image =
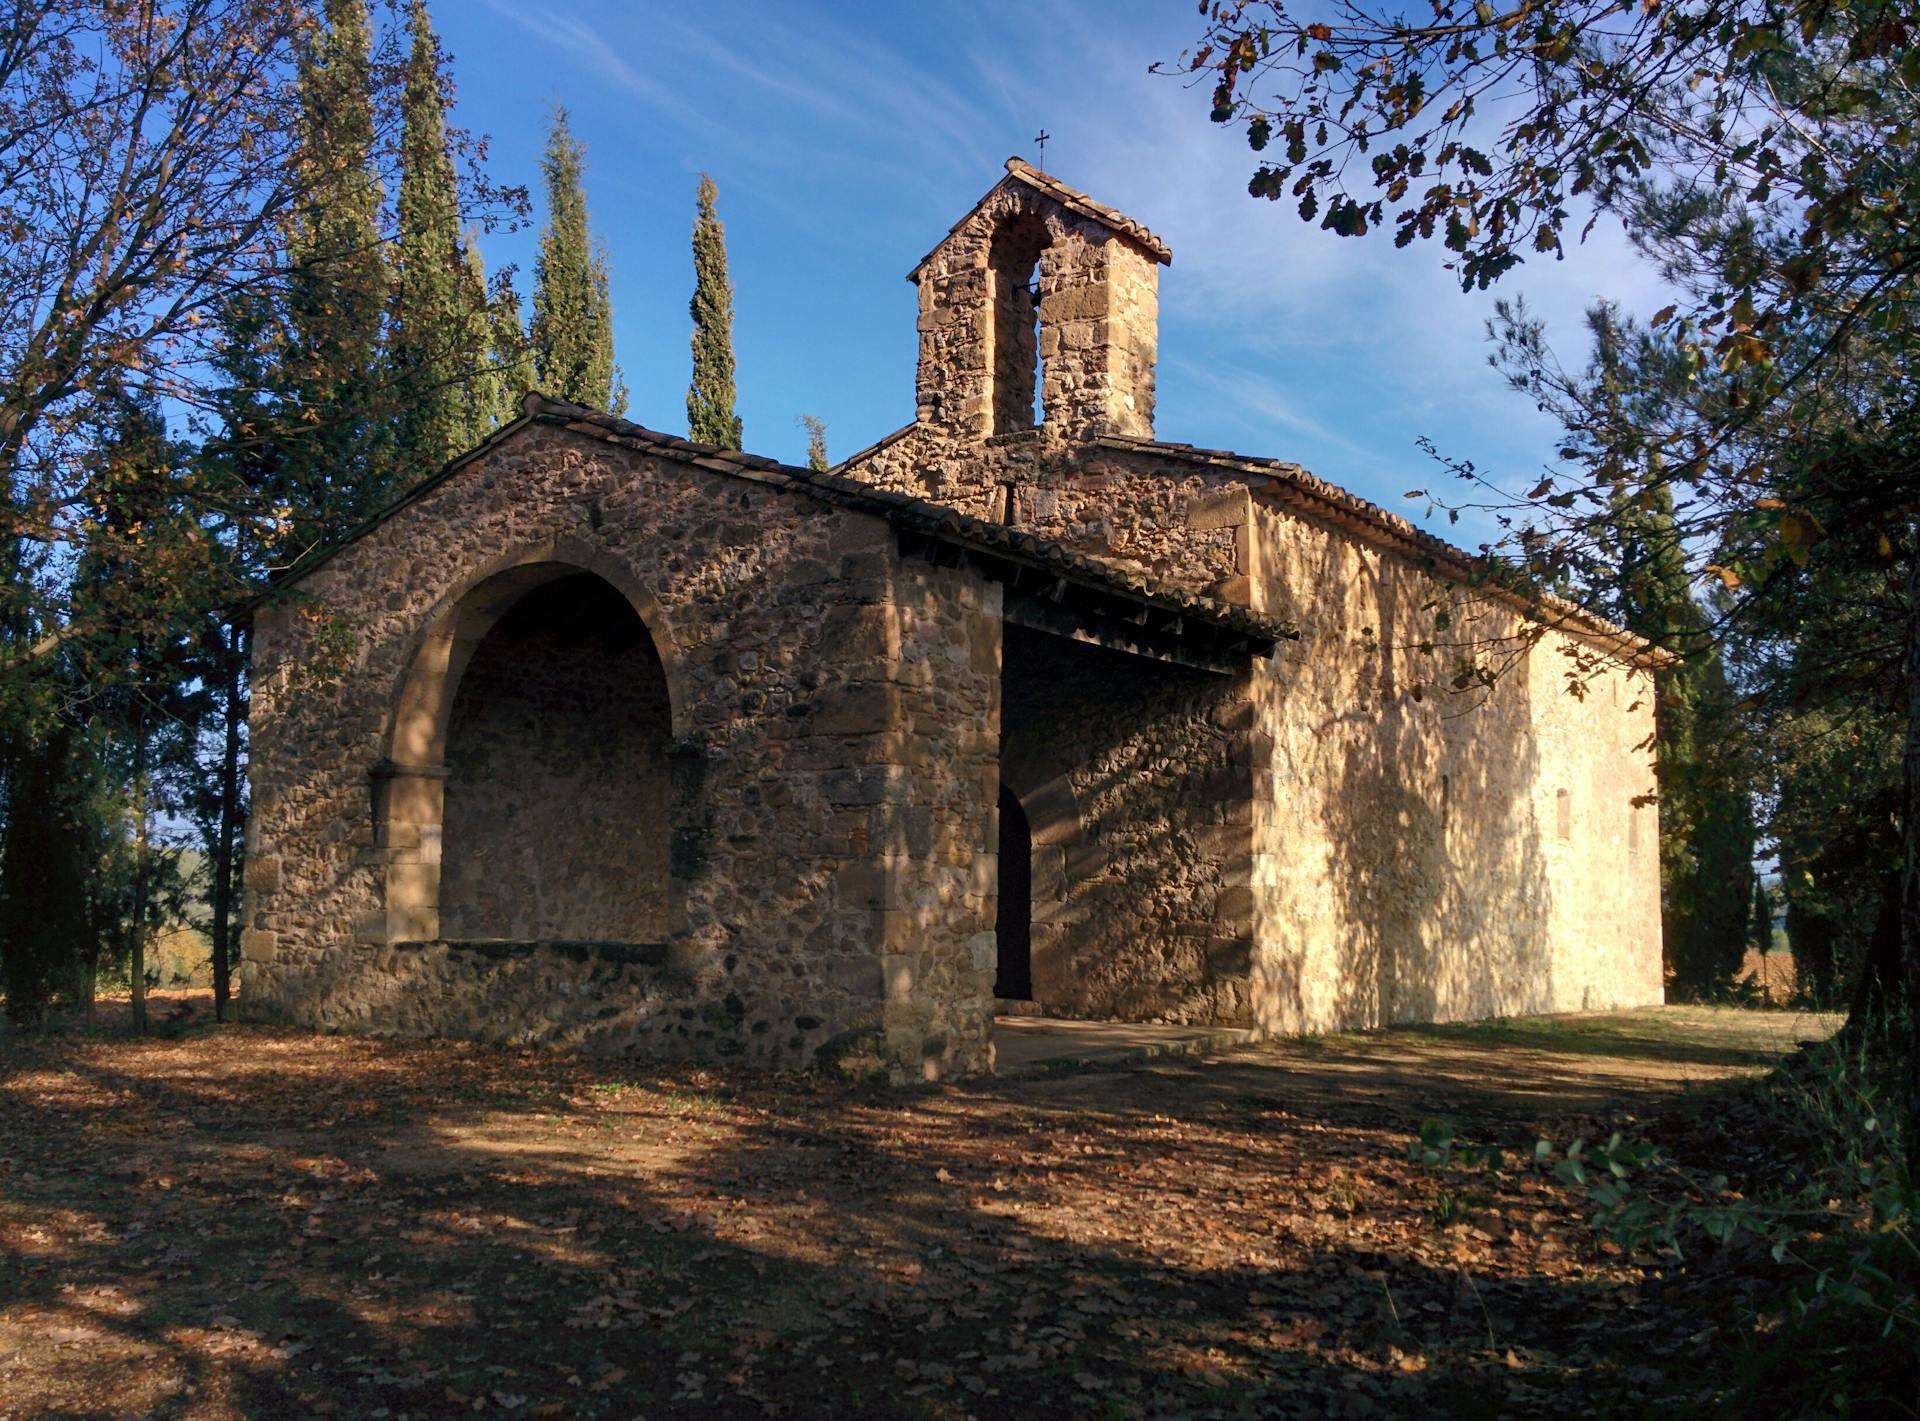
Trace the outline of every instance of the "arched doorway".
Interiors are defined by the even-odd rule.
[[[625,596],[592,573],[574,572],[536,586],[507,607],[478,641],[454,691],[445,734],[440,933],[449,940],[660,942],[667,936],[670,709],[665,674],[648,630]]]
[[[659,606],[622,566],[593,549],[560,539],[505,557],[449,594],[422,628],[398,686],[386,757],[370,771],[375,844],[384,865],[385,893],[378,940],[395,943],[427,940],[662,944],[681,927],[680,883],[669,868],[672,833],[691,791],[674,776],[684,765],[668,755],[674,736],[684,733],[676,651]]]
[[[997,965],[994,995],[1001,1000],[1032,1000],[1032,835],[1028,817],[1017,796],[1002,783],[999,794],[998,864],[999,880],[996,923]]]

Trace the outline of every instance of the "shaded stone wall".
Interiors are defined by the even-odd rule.
[[[991,798],[964,798],[967,764],[989,763],[999,728],[990,675],[930,678],[920,663],[997,664],[998,593],[902,559],[886,523],[790,493],[539,424],[487,452],[310,573],[257,627],[249,868],[244,937],[248,1011],[332,1028],[442,1034],[793,1064],[868,1032],[877,1058],[911,1076],[985,1067],[988,999],[973,964],[992,921],[990,887],[974,882],[972,857],[991,851]],[[461,673],[531,577],[589,571],[618,589],[644,618],[670,694],[667,943],[604,953],[533,943],[488,953],[450,944],[439,920],[443,805],[449,776],[444,742]],[[893,971],[911,922],[925,970],[907,979]],[[893,854],[879,883],[870,874],[880,848]]]
[[[1141,659],[1009,626],[1005,635],[1002,774],[1026,810],[1032,829],[1032,975],[1034,1000],[1057,1015],[1233,1022],[1249,1020],[1252,931],[1248,741],[1242,729],[1248,707],[1246,681]]]
[[[486,636],[460,679],[447,736],[440,931],[445,938],[561,939],[664,943],[668,935],[669,766],[671,717],[664,674],[643,623],[616,589],[588,573],[543,585],[514,605]]]
[[[869,841],[887,882],[886,903],[879,913],[887,982],[886,1022],[891,1056],[902,1062],[921,1051],[920,1075],[931,1080],[944,1069],[989,1063],[994,950],[996,819],[1001,702],[1002,588],[965,572],[907,561],[900,568],[897,749],[891,754],[889,809]]]

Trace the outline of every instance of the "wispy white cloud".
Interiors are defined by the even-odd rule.
[[[896,369],[912,315],[897,278],[999,174],[1000,160],[1046,127],[1049,169],[1146,222],[1169,240],[1177,256],[1162,280],[1163,421],[1204,442],[1210,422],[1228,424],[1253,452],[1311,455],[1330,478],[1404,487],[1409,467],[1424,475],[1413,435],[1431,433],[1449,450],[1528,473],[1552,450],[1552,428],[1485,367],[1483,329],[1493,295],[1460,293],[1436,243],[1397,251],[1387,236],[1343,240],[1299,221],[1290,204],[1255,201],[1245,191],[1255,160],[1239,133],[1208,122],[1206,87],[1147,72],[1197,35],[1193,9],[1152,0],[917,0],[913,8],[863,10],[796,1],[719,10],[613,0],[548,0],[537,7],[485,0],[486,9],[541,45],[540,69],[559,90],[594,87],[618,97],[611,118],[685,168],[713,167],[733,208],[806,237],[815,250],[853,252],[838,270],[859,289],[823,294],[817,311],[896,312],[902,331],[869,343],[842,377],[888,391],[905,388]],[[1525,293],[1571,363],[1583,358],[1583,309],[1602,294],[1648,309],[1662,303],[1656,278],[1605,223],[1563,263],[1537,259],[1503,282],[1501,294]],[[596,139],[595,192],[624,184],[643,220],[661,175],[630,166]]]
[[[607,32],[587,22],[580,14],[559,6],[531,6],[507,4],[500,0],[481,0],[489,11],[539,40],[583,68],[590,75],[615,85],[628,95],[683,121],[697,120],[698,113],[679,92],[633,64],[610,40]],[[544,71],[552,75],[556,96],[564,99],[570,65]]]

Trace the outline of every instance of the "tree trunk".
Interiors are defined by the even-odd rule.
[[[244,712],[240,689],[241,666],[245,651],[244,631],[238,625],[229,629],[230,640],[225,647],[224,742],[221,776],[219,820],[214,857],[212,919],[212,963],[216,1020],[226,1022],[231,990],[232,935],[235,844],[240,815],[239,786],[240,722]]]
[[[1910,1177],[1920,1177],[1920,518],[1910,524],[1907,667],[1908,719],[1903,758],[1902,836],[1904,849],[1900,920],[1901,961],[1900,986],[1906,1031],[1904,1072],[1907,1132],[1906,1143]]]
[[[1899,1007],[1903,967],[1904,882],[1889,877],[1876,914],[1874,924],[1854,988],[1844,1032],[1845,1036],[1864,1042],[1876,1040],[1870,1029],[1879,1019],[1890,1017]]]
[[[132,1021],[134,1033],[144,1035],[148,1028],[145,980],[145,949],[147,898],[147,862],[148,812],[146,763],[147,749],[145,724],[144,719],[136,725],[133,776],[133,797],[136,820],[133,906],[129,953]]]

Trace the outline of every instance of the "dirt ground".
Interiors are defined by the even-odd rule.
[[[1463,1136],[1506,1145],[1692,1110],[1834,1022],[1791,1014],[1685,1009],[1345,1036],[1104,1070],[896,1092],[826,1082],[566,1058],[453,1043],[397,1043],[206,1023],[200,1002],[160,998],[161,1036],[133,1041],[108,1014],[93,1035],[0,1039],[0,1417],[958,1417],[1525,1416],[1711,1412],[1727,1381],[1714,1364],[1744,1319],[1738,1292],[1593,1243],[1574,1198],[1540,1175],[1484,1176],[1473,1189],[1407,1162],[1407,1143],[1425,1117],[1449,1117]]]

